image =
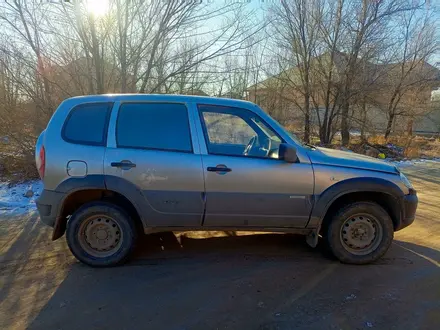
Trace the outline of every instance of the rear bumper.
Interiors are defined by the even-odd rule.
[[[396,231],[400,230],[410,225],[414,222],[415,218],[416,211],[418,203],[418,198],[415,191],[414,190],[413,194],[405,195],[403,198],[403,209],[401,221],[399,225],[395,230]]]
[[[59,208],[66,194],[48,190],[44,190],[40,196],[37,200],[36,203],[40,218],[43,223],[51,227],[55,227],[56,222],[59,212]]]

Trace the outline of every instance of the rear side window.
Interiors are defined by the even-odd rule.
[[[75,107],[71,110],[67,118],[62,131],[62,136],[67,142],[90,145],[97,145],[101,146],[106,144],[107,130],[109,117],[112,105],[112,103],[91,103],[87,104],[82,104]]]
[[[187,107],[183,104],[173,103],[125,103],[120,106],[117,124],[116,137],[118,147],[163,150],[185,152],[192,152],[192,146]]]

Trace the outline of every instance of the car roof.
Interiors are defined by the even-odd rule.
[[[120,101],[124,101],[128,102],[133,101],[149,101],[184,102],[186,103],[193,102],[209,104],[215,104],[233,106],[242,106],[247,108],[255,106],[255,104],[251,102],[242,100],[205,96],[184,95],[174,94],[102,94],[98,95],[89,95],[72,97],[66,100],[76,103],[99,102]]]

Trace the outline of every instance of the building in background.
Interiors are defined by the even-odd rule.
[[[365,130],[372,134],[383,134],[386,129],[390,112],[390,106],[397,105],[392,112],[396,114],[392,127],[392,132],[397,133],[404,131],[427,135],[440,134],[440,90],[440,70],[426,62],[414,63],[404,63],[376,64],[358,59],[359,74],[354,78],[350,103],[350,123],[352,132],[359,132]],[[297,66],[283,71],[278,74],[247,88],[246,99],[258,104],[265,110],[285,125],[291,125],[298,131],[302,131],[304,120],[304,92],[301,73]],[[331,100],[331,106],[337,110],[339,106],[338,90],[343,82],[348,57],[343,53],[334,54],[332,79],[329,86],[322,84],[322,78],[330,64],[330,56],[328,52],[311,60],[311,80],[310,117],[312,129],[316,132],[326,110],[325,88],[330,87],[330,95],[335,97]]]

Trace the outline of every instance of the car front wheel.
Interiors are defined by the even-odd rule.
[[[67,224],[66,235],[68,246],[75,257],[80,261],[88,265],[95,267],[99,267],[114,266],[122,263],[127,260],[133,249],[136,236],[136,229],[132,220],[124,210],[113,204],[105,202],[94,202],[81,206],[70,218]]]
[[[329,224],[326,237],[328,245],[334,256],[344,263],[357,264],[366,264],[377,260],[384,255],[389,248],[392,242],[394,234],[394,229],[392,220],[389,215],[382,207],[375,203],[371,202],[357,202],[344,207],[334,214]]]

